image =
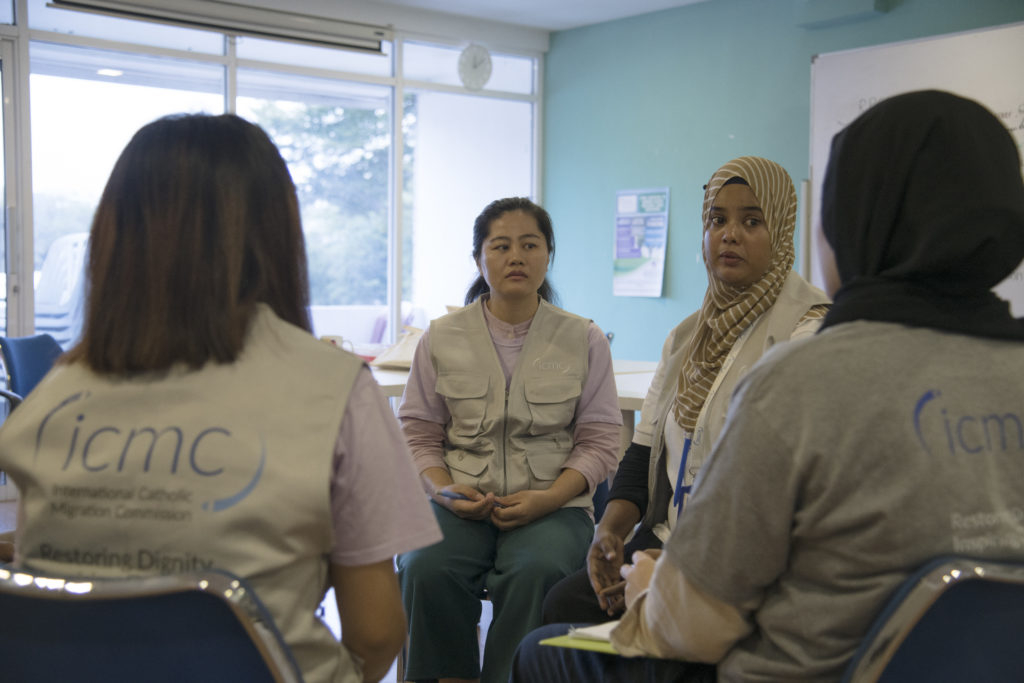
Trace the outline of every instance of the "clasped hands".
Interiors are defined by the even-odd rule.
[[[588,552],[587,565],[589,579],[601,608],[611,616],[615,616],[628,608],[649,585],[656,561],[662,552],[658,549],[651,549],[633,552],[632,564],[626,564],[623,557],[624,549],[623,539],[612,533],[604,532],[598,527],[595,537]]]
[[[433,499],[463,519],[482,520],[489,519],[499,529],[506,530],[523,526],[558,509],[560,506],[552,501],[551,497],[546,490],[524,490],[505,496],[498,496],[490,492],[485,494],[468,485],[460,484],[449,484],[437,490]]]

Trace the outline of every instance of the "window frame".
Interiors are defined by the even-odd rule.
[[[223,33],[224,49],[221,55],[145,45],[125,40],[112,40],[28,28],[29,0],[15,0],[15,25],[0,25],[0,55],[5,99],[3,108],[5,195],[7,222],[7,334],[13,336],[29,335],[34,329],[34,289],[21,284],[32,281],[34,233],[33,229],[30,106],[28,95],[31,70],[28,46],[36,41],[162,57],[168,57],[219,65],[225,68],[224,110],[233,114],[236,109],[238,69],[253,69],[386,86],[391,89],[391,143],[388,186],[388,218],[387,293],[389,329],[393,341],[396,330],[401,330],[402,254],[404,213],[401,199],[403,192],[403,151],[405,147],[401,112],[407,88],[452,93],[477,97],[517,100],[532,103],[532,196],[541,203],[541,159],[543,128],[543,53],[531,50],[500,49],[495,52],[533,59],[533,94],[515,93],[484,89],[473,92],[462,87],[404,79],[402,57],[405,42],[427,43],[445,47],[460,47],[472,42],[471,37],[456,39],[394,29],[391,51],[391,77],[354,72],[238,58],[236,48],[237,34]]]

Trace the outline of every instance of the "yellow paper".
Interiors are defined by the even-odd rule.
[[[599,652],[607,654],[617,655],[618,653],[610,642],[585,638],[575,638],[567,634],[566,635],[549,638],[539,641],[541,645],[545,645],[586,650]]]

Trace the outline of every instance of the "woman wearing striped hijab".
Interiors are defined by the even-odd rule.
[[[705,188],[702,215],[702,252],[709,282],[701,308],[678,325],[668,336],[631,445],[619,466],[605,513],[595,531],[586,566],[549,590],[544,607],[544,623],[602,621],[623,610],[621,566],[635,551],[660,547],[669,536],[699,470],[725,422],[730,395],[736,382],[774,344],[814,334],[827,310],[829,298],[794,272],[794,236],[797,199],[791,178],[779,164],[763,158],[746,156],[729,161],[714,173]],[[639,527],[628,545],[624,541],[639,522]]]

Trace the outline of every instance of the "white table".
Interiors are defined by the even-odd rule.
[[[658,362],[650,361],[613,360],[613,371],[616,381],[620,410],[636,411],[640,409],[647,390],[653,378]],[[387,397],[401,397],[409,375],[407,370],[375,368],[371,366],[372,374]]]
[[[619,407],[622,413],[623,421],[620,455],[625,451],[632,439],[635,421],[635,413],[642,408],[644,398],[653,379],[657,362],[649,361],[617,360],[613,359],[613,371],[616,383]],[[384,369],[371,367],[372,373],[386,396],[395,398],[402,395],[409,373],[405,370]]]
[[[620,459],[632,440],[635,423],[635,413],[641,409],[649,387],[653,380],[658,363],[654,361],[643,361],[617,360],[613,359],[613,372],[615,376],[619,407],[623,418],[623,427],[621,435],[621,446],[619,454]]]

